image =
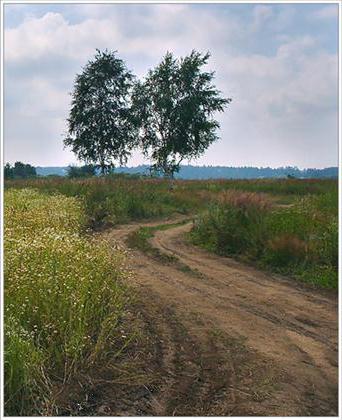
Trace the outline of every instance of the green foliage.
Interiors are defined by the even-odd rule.
[[[5,315],[4,319],[5,331],[5,415],[27,415],[48,414],[53,404],[51,392],[53,383],[56,379],[67,380],[74,372],[106,357],[108,347],[115,348],[119,332],[117,326],[127,298],[126,289],[120,281],[126,276],[123,255],[118,251],[113,252],[106,243],[99,243],[84,236],[84,216],[80,200],[59,195],[46,195],[30,189],[5,191],[4,273]]]
[[[5,167],[4,168],[4,178],[7,179],[12,179],[14,178],[13,173],[13,169],[9,163],[6,163]]]
[[[211,205],[210,209],[199,216],[191,233],[193,242],[221,255],[240,255],[256,262],[262,267],[267,267],[284,274],[289,274],[311,283],[331,288],[337,288],[338,272],[338,246],[337,189],[318,196],[309,196],[297,200],[294,204],[284,208],[278,206],[260,205],[266,198],[257,199],[255,194],[236,193],[224,200]]]
[[[94,165],[88,164],[90,165],[85,165],[80,167],[74,166],[69,166],[68,169],[67,176],[70,178],[78,178],[94,176],[96,175],[96,168]]]
[[[193,231],[194,236],[196,231],[196,238],[197,242],[205,244],[206,248],[222,255],[231,255],[249,252],[257,255],[260,246],[264,240],[266,227],[264,223],[264,215],[271,206],[271,202],[264,196],[260,194],[253,193],[233,192],[229,191],[219,195],[213,204],[211,204],[208,210],[197,217]]]
[[[4,170],[4,178],[7,179],[21,179],[32,178],[36,177],[36,169],[32,166],[29,164],[25,164],[21,162],[15,162],[14,166],[13,167],[8,163],[5,165]]]
[[[89,163],[98,164],[103,173],[113,166],[115,161],[119,161],[121,165],[126,162],[131,150],[135,143],[136,135],[136,129],[131,119],[130,100],[130,94],[133,84],[133,74],[127,70],[124,62],[115,56],[115,52],[97,50],[94,60],[90,60],[84,68],[82,74],[77,75],[72,96],[72,102],[68,122],[68,135],[64,141],[65,146],[70,146],[79,159]]]
[[[190,55],[177,60],[168,52],[157,67],[149,72],[144,82],[137,83],[133,95],[133,108],[136,119],[141,128],[140,133],[140,143],[145,154],[154,162],[153,169],[157,171],[162,171],[164,175],[173,177],[174,172],[179,170],[180,161],[198,157],[217,139],[216,130],[220,125],[213,117],[213,113],[217,111],[222,112],[224,108],[231,100],[220,97],[220,93],[212,83],[214,76],[214,72],[206,72],[201,69],[207,62],[210,57],[209,53],[203,55],[193,50]]]
[[[40,411],[44,401],[49,398],[49,386],[41,373],[41,369],[44,363],[44,356],[42,351],[35,345],[33,335],[28,332],[19,322],[15,316],[6,314],[5,339],[5,352],[4,371],[5,393],[5,414],[10,415],[18,415],[22,413],[29,415]]]

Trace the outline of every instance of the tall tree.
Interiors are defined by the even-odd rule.
[[[221,93],[213,86],[214,72],[203,71],[202,67],[207,64],[210,55],[192,51],[190,55],[180,59],[173,58],[172,53],[168,52],[157,67],[149,71],[147,77],[143,82],[137,83],[133,95],[133,104],[134,114],[140,125],[140,144],[145,155],[153,161],[152,169],[163,172],[164,176],[173,177],[174,172],[178,171],[182,160],[187,159],[197,158],[218,138],[216,132],[220,125],[214,118],[215,111],[222,112],[231,99],[221,97]]]
[[[125,164],[136,139],[136,130],[131,118],[130,105],[130,95],[134,80],[132,73],[128,71],[123,60],[116,57],[116,52],[106,51],[102,52],[98,50],[94,59],[87,63],[83,70],[82,74],[77,75],[72,96],[71,108],[68,120],[68,134],[64,141],[65,146],[70,146],[79,159],[85,162],[98,165],[103,173],[114,166],[115,160],[121,164]]]

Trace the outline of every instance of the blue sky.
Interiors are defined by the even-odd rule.
[[[142,78],[148,69],[156,65],[168,49],[181,57],[194,49],[212,52],[208,67],[216,72],[216,83],[224,95],[233,99],[225,113],[217,116],[221,124],[220,138],[195,164],[239,166],[278,166],[321,167],[337,165],[338,127],[338,9],[337,4],[263,4],[110,4],[45,4],[5,4],[5,93],[4,128],[5,160],[12,162],[19,160],[42,166],[65,165],[76,162],[72,152],[63,149],[63,135],[65,131],[74,77],[93,56],[96,48],[117,50],[132,71]],[[140,154],[136,152],[128,164],[135,165],[145,162]]]

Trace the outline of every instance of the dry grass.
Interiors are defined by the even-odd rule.
[[[283,234],[268,241],[267,246],[269,249],[276,257],[278,265],[281,266],[291,263],[297,263],[301,261],[304,261],[307,256],[308,252],[308,244],[303,240],[299,238],[293,234]]]
[[[233,190],[230,190],[219,193],[216,200],[218,204],[223,206],[228,204],[240,209],[244,211],[249,211],[252,209],[258,211],[263,211],[270,210],[274,204],[266,194],[262,193],[248,192]]]

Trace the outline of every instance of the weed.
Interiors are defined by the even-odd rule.
[[[126,287],[120,282],[126,275],[123,256],[119,252],[113,253],[106,244],[100,244],[84,236],[82,204],[75,198],[69,198],[59,195],[45,195],[31,189],[13,190],[5,192],[5,231],[4,242],[5,262],[4,266],[5,288],[5,415],[16,415],[43,414],[47,412],[46,401],[51,403],[50,384],[53,378],[61,377],[67,380],[79,367],[98,361],[107,346],[115,346],[117,327],[127,299]]]

